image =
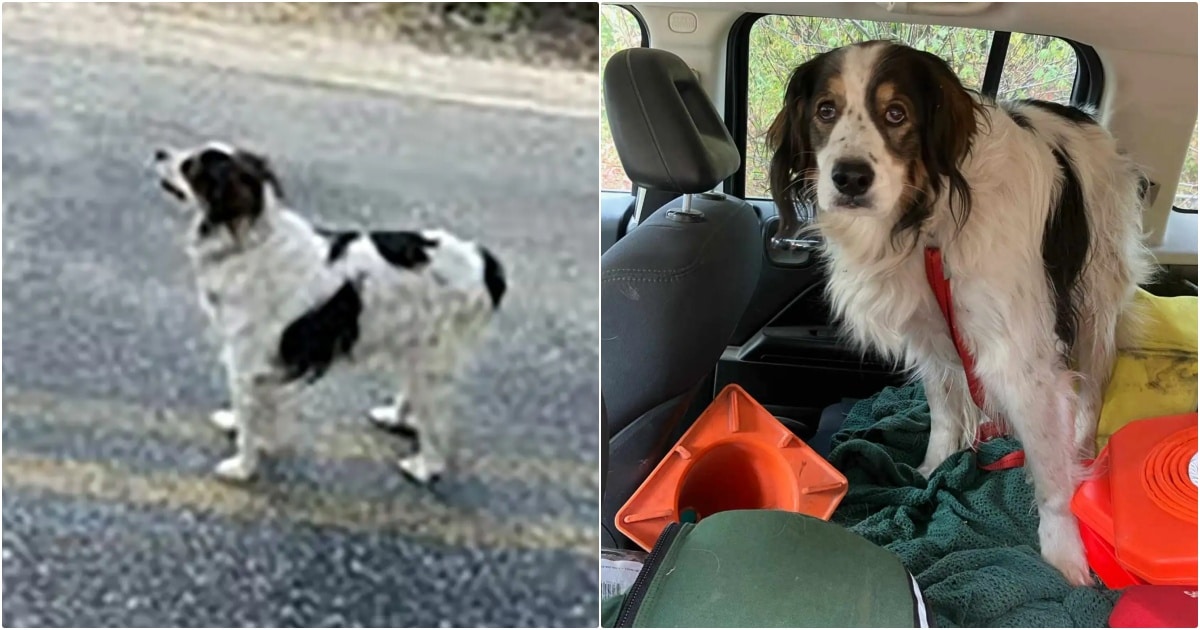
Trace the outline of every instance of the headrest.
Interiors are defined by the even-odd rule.
[[[726,127],[692,71],[682,59],[668,51],[646,48],[634,48],[618,52],[609,61],[604,71],[604,97],[614,143],[624,169],[632,182],[641,187],[687,194],[710,191],[739,168],[741,157]]]

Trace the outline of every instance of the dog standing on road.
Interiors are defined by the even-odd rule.
[[[402,471],[423,484],[443,474],[453,463],[457,449],[455,428],[446,403],[461,360],[482,334],[507,289],[503,268],[487,249],[442,231],[339,232],[319,230],[285,206],[279,179],[263,157],[220,143],[211,143],[188,151],[160,150],[153,155],[160,186],[193,213],[187,250],[197,277],[201,302],[220,337],[233,408],[213,413],[212,421],[223,430],[236,432],[237,454],[217,464],[215,474],[227,480],[244,481],[253,477],[296,386],[318,381],[333,367],[351,363],[391,375],[397,387],[394,404],[370,410],[370,419],[378,425],[417,434],[418,452],[399,461]]]
[[[818,210],[810,226],[825,238],[823,255],[829,264],[828,294],[834,310],[855,342],[907,366],[924,384],[931,414],[931,435],[921,472],[928,476],[951,454],[970,445],[984,416],[974,404],[956,346],[926,277],[923,250],[939,247],[950,276],[956,327],[974,360],[989,418],[1004,417],[1023,444],[1035,488],[1042,556],[1075,585],[1091,584],[1087,561],[1069,502],[1084,473],[1080,460],[1092,454],[1102,395],[1114,365],[1119,321],[1128,317],[1136,287],[1149,278],[1152,266],[1141,239],[1140,174],[1109,133],[1088,114],[1064,105],[1030,100],[996,104],[970,94],[942,58],[894,43],[875,41],[829,51],[796,68],[787,86],[784,106],[770,129],[772,193],[780,213],[781,233],[794,234],[801,226],[805,207]]]

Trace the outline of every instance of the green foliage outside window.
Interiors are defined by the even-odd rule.
[[[600,36],[601,68],[605,67],[612,55],[621,50],[642,46],[642,31],[639,23],[632,13],[618,5],[601,5],[600,17],[601,21]],[[613,141],[607,115],[602,100],[601,107],[601,190],[630,191],[632,187],[621,166]]]

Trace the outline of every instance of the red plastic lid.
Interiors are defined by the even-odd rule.
[[[1146,582],[1123,567],[1118,560],[1113,545],[1114,536],[1110,493],[1108,448],[1101,451],[1094,462],[1089,463],[1091,477],[1080,485],[1072,499],[1071,507],[1078,520],[1081,538],[1085,548],[1089,565],[1108,589],[1120,589],[1133,585],[1145,584]]]
[[[1090,465],[1090,478],[1082,483],[1076,491],[1071,502],[1072,511],[1080,522],[1111,546],[1115,537],[1113,529],[1111,494],[1111,485],[1109,479],[1109,459],[1107,446]]]
[[[1197,594],[1195,585],[1187,586],[1133,586],[1126,590],[1117,602],[1110,616],[1109,626],[1113,628],[1196,628],[1198,620],[1197,613]]]
[[[1138,421],[1126,426],[1112,436],[1108,445],[1109,456],[1114,546],[1118,560],[1124,567],[1152,584],[1193,585],[1197,584],[1197,486],[1189,477],[1188,468],[1197,452],[1197,413]]]
[[[1146,582],[1128,571],[1118,561],[1112,544],[1102,538],[1085,524],[1081,520],[1079,524],[1081,537],[1086,553],[1089,565],[1107,588],[1117,590],[1136,585],[1142,585]]]

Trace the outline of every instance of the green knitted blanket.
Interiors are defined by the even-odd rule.
[[[929,433],[929,409],[920,384],[888,389],[855,405],[834,440],[830,460],[850,480],[849,491],[832,520],[899,555],[906,568],[916,577],[941,627],[1105,627],[1118,593],[1099,588],[1073,588],[1039,556],[1033,493],[1022,468],[998,472],[979,471],[977,462],[990,463],[1021,447],[1016,440],[1005,438],[988,441],[975,453],[967,450],[950,457],[927,482],[916,470],[924,457]]]

